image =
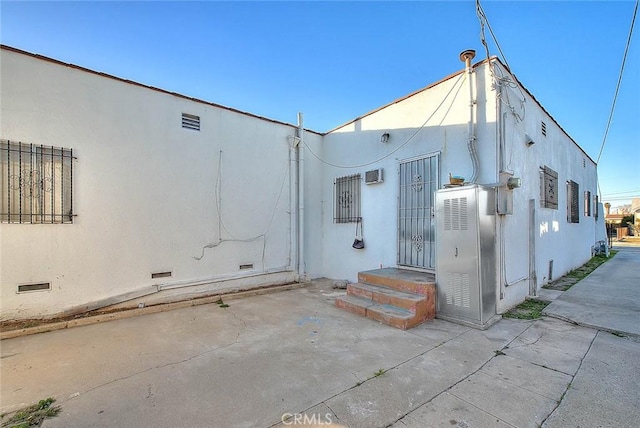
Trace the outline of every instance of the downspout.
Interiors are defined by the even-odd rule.
[[[297,244],[298,240],[297,235],[297,147],[298,141],[295,136],[290,136],[289,151],[289,173],[290,177],[289,200],[290,205],[289,208],[290,219],[289,230],[290,243],[289,252],[289,259],[288,268],[292,270],[297,270]]]
[[[305,240],[304,225],[304,182],[305,171],[304,164],[304,138],[303,113],[299,112],[298,115],[298,195],[298,273],[302,281],[304,280],[306,269],[304,245]]]
[[[496,98],[496,144],[497,142],[496,152],[498,153],[497,166],[496,182],[500,182],[501,174],[504,170],[504,148],[503,144],[504,128],[504,119],[502,116],[502,104],[501,100],[502,94],[502,88],[498,81],[494,79]],[[505,296],[505,291],[506,275],[502,275],[504,271],[503,266],[506,264],[504,246],[504,227],[505,215],[497,215],[497,227],[499,247],[498,265],[497,268],[498,272],[499,300],[503,300]],[[494,66],[489,59],[486,66],[491,67]],[[494,76],[491,71],[491,76]]]
[[[475,147],[476,136],[474,134],[474,108],[476,103],[474,99],[473,84],[472,78],[473,76],[473,70],[471,64],[471,60],[475,57],[476,53],[475,50],[465,50],[460,55],[460,60],[465,63],[465,70],[467,77],[469,88],[469,116],[467,138],[467,144],[472,163],[473,171],[471,179],[469,181],[474,184],[478,178],[479,163]]]

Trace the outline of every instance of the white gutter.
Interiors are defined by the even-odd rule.
[[[304,245],[305,230],[304,225],[304,184],[305,182],[304,177],[305,173],[304,164],[304,138],[303,113],[299,112],[298,117],[298,183],[298,244],[298,273],[300,277],[304,277],[306,273],[306,269]]]

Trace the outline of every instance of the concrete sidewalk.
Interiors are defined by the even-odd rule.
[[[588,276],[566,291],[545,308],[544,313],[551,316],[576,323],[580,325],[636,337],[640,338],[640,247],[627,246],[615,248],[619,251],[616,256],[599,267]]]
[[[45,422],[44,427],[178,426],[185,427],[252,427],[293,426],[297,415],[325,424],[332,422],[351,427],[421,427],[568,426],[584,420],[603,421],[600,426],[635,426],[640,417],[640,386],[633,381],[639,370],[640,350],[638,342],[550,318],[534,321],[505,319],[483,332],[437,319],[405,332],[335,309],[330,281],[315,281],[311,287],[231,301],[229,308],[205,305],[2,341],[0,405],[3,413],[54,395],[63,409],[59,416]],[[562,397],[576,397],[568,405]],[[293,417],[283,423],[283,415]]]

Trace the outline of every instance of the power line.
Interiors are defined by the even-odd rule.
[[[601,146],[596,162],[598,164],[602,154],[606,141],[612,120],[613,115],[625,66],[627,56],[630,45],[631,40],[636,17],[638,8],[638,4],[640,3],[640,0],[636,0],[633,15],[629,32],[624,53],[617,83],[606,127]]]
[[[488,46],[484,37],[484,25],[485,23],[498,50],[510,72],[512,72],[512,70],[500,45],[497,39],[482,7],[479,0],[476,0],[476,12],[481,24],[481,36],[482,42],[487,52],[487,56],[489,56]]]
[[[640,189],[633,189],[635,190],[631,190],[616,192],[608,193],[602,196],[606,196],[621,195],[631,193],[640,193]]]
[[[603,197],[602,199],[606,201],[625,201],[635,199],[640,197],[640,195],[634,197],[632,194],[631,196],[627,196],[609,197]]]

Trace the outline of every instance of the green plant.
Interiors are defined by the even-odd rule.
[[[535,299],[527,299],[522,303],[504,314],[503,313],[503,317],[508,318],[523,319],[527,319],[531,320],[541,318],[542,314],[542,310],[550,303],[549,302]]]
[[[36,404],[26,407],[15,412],[10,418],[5,421],[2,421],[2,428],[19,428],[40,427],[45,419],[51,418],[57,415],[60,411],[60,406],[51,406],[56,400],[50,397],[43,400],[41,400]],[[4,419],[7,415],[3,414],[1,419]]]
[[[381,368],[378,371],[374,372],[374,377],[376,377],[380,376],[386,372],[387,371]]]
[[[215,302],[221,308],[228,308],[229,306],[229,305],[223,302],[222,298],[219,299],[219,300]]]

